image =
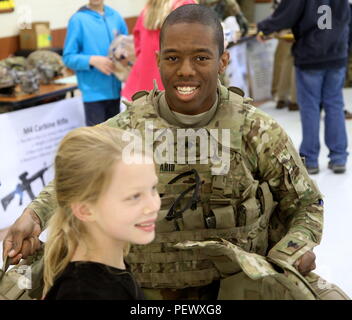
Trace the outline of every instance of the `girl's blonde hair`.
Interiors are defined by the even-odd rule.
[[[123,130],[102,126],[82,127],[69,132],[60,143],[55,159],[55,177],[54,181],[55,191],[58,207],[49,222],[49,234],[45,245],[44,260],[44,296],[53,284],[56,277],[63,271],[70,261],[78,244],[85,232],[82,222],[74,216],[71,210],[71,204],[81,202],[94,204],[110,184],[114,164],[122,158],[123,148],[129,143],[122,141]],[[141,150],[133,150],[141,154]],[[125,256],[129,248],[125,249]]]
[[[156,30],[160,29],[164,21],[168,15],[172,11],[174,2],[176,0],[149,0],[147,3],[144,13],[144,27],[150,30]]]

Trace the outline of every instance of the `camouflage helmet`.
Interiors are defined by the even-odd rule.
[[[16,85],[14,77],[10,69],[4,65],[2,64],[0,64],[0,89],[5,89],[5,91],[4,90],[0,90],[5,92],[2,92],[4,93],[8,93],[5,88],[9,88],[7,89],[11,91],[10,93],[12,93],[12,91]]]
[[[54,52],[47,50],[37,50],[30,54],[27,59],[27,63],[29,68],[36,68],[40,75],[42,82],[46,84],[50,83],[54,77],[61,75],[64,68],[64,64],[60,55]]]
[[[17,71],[16,74],[16,80],[20,85],[21,90],[29,95],[38,91],[40,86],[40,76],[39,72],[35,69],[27,69],[29,70],[21,71]]]
[[[0,65],[4,66],[12,70],[17,70],[22,71],[26,70],[27,61],[26,58],[25,58],[21,56],[14,56],[2,60],[0,61]]]
[[[40,82],[40,75],[36,69],[22,70],[11,69],[0,64],[0,92],[4,94],[8,94],[13,95],[16,85],[19,84],[22,92],[26,93],[31,94],[39,90]]]
[[[16,84],[16,76],[14,72],[14,70],[18,70],[22,71],[26,69],[26,60],[24,57],[20,57],[14,56],[15,57],[11,57],[1,60],[0,61],[0,89],[7,88],[9,89],[6,89],[2,90],[4,94],[5,93],[12,93],[13,90]]]

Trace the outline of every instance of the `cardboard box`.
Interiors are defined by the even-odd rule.
[[[26,29],[20,30],[20,48],[23,50],[34,50],[47,48],[51,48],[51,41],[50,22],[34,22],[31,29]]]

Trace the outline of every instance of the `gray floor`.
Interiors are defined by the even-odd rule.
[[[322,145],[320,160],[320,164],[321,172],[314,177],[321,191],[325,196],[325,224],[323,238],[321,243],[315,250],[317,257],[317,272],[327,280],[340,286],[348,295],[352,297],[352,239],[348,236],[352,235],[352,161],[349,160],[347,174],[340,175],[336,175],[327,169],[328,160],[326,147]],[[274,102],[269,102],[259,107],[274,117],[286,130],[291,137],[297,148],[301,138],[301,126],[298,112],[290,112],[285,109],[281,110],[276,110]],[[345,95],[346,106],[352,111],[352,89],[345,89],[344,93]],[[352,139],[352,120],[346,121],[349,138],[349,149],[351,153]],[[2,264],[1,258],[2,246],[1,242],[0,251],[0,263]],[[323,122],[322,124],[322,134],[323,132]]]

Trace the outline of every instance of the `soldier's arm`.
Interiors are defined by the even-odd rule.
[[[26,208],[33,210],[40,219],[40,224],[41,230],[44,230],[50,218],[54,212],[57,205],[55,194],[55,190],[54,183],[52,180],[40,193]]]
[[[245,127],[245,136],[247,140],[247,151],[251,156],[253,168],[257,170],[261,180],[267,181],[274,198],[279,203],[273,221],[271,236],[275,244],[269,254],[273,257],[281,259],[293,264],[303,255],[321,242],[323,223],[323,213],[322,196],[315,184],[309,176],[303,163],[286,132],[271,118],[259,111],[252,109],[253,114],[249,116],[250,120]],[[276,230],[275,222],[276,220],[278,229]],[[278,228],[281,224],[283,229]]]

